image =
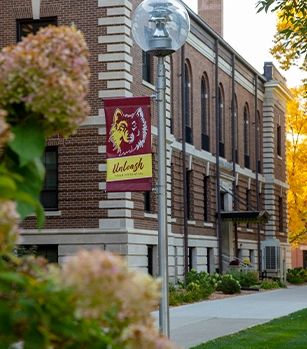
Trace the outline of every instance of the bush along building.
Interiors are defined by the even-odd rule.
[[[187,8],[192,26],[187,41],[181,49],[166,58],[167,188],[167,213],[169,273],[170,281],[174,282],[190,269],[226,272],[231,261],[248,259],[255,268],[272,275],[281,275],[289,264],[291,255],[287,232],[287,192],[285,152],[285,114],[287,101],[292,98],[284,79],[271,62],[265,62],[263,74],[258,72],[223,39],[223,0],[198,0],[198,15]],[[75,135],[65,139],[59,136],[48,139],[44,160],[47,172],[41,199],[45,208],[46,222],[42,230],[37,230],[34,217],[29,217],[23,224],[23,243],[25,247],[36,246],[37,253],[45,256],[51,261],[61,262],[65,256],[71,255],[81,248],[91,249],[98,248],[119,253],[126,256],[129,265],[154,275],[158,274],[157,246],[158,242],[157,224],[158,203],[155,192],[106,192],[106,126],[103,100],[107,98],[139,96],[152,96],[155,92],[157,58],[149,56],[136,45],[131,34],[131,18],[140,1],[131,0],[59,0],[55,2],[48,0],[2,0],[2,25],[1,47],[16,43],[22,37],[47,25],[75,25],[84,35],[90,50],[91,81],[89,98],[91,113]],[[157,182],[157,106],[155,100],[151,98],[151,141],[152,145],[153,189]]]

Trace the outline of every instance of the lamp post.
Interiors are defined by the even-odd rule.
[[[158,203],[158,248],[159,274],[162,279],[162,292],[159,310],[159,322],[162,333],[169,337],[169,315],[168,292],[168,243],[167,220],[167,190],[166,137],[166,103],[165,96],[166,84],[164,58],[178,50],[184,43],[188,35],[190,26],[190,22],[188,14],[185,8],[179,0],[144,0],[137,8],[134,13],[132,20],[132,33],[136,42],[143,50],[151,55],[158,57],[158,70],[156,92],[156,97],[158,117],[158,183],[157,187]]]

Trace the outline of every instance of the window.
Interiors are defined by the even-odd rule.
[[[280,196],[278,202],[279,218],[279,231],[282,232],[283,232],[284,229],[283,224],[283,198],[281,197]]]
[[[185,127],[186,135],[185,133],[187,143],[191,144],[193,143],[192,136],[191,118],[190,113],[190,87],[189,74],[188,69],[186,64],[185,66],[184,85],[184,113]]]
[[[148,267],[148,274],[153,275],[153,246],[149,245],[147,247],[147,251]]]
[[[157,246],[153,245],[147,245],[147,264],[148,274],[153,275],[157,275],[158,271],[157,265],[158,267],[157,252]]]
[[[208,123],[208,102],[207,104],[208,98],[206,82],[206,81],[204,77],[202,77],[201,84],[201,129],[202,135],[201,133],[202,139],[202,149],[208,151],[210,150],[209,126]]]
[[[246,191],[246,211],[249,211],[251,207],[250,200],[251,202],[251,190],[247,188]],[[251,224],[249,223],[247,223],[246,227],[249,228],[251,227]]]
[[[234,110],[233,121],[234,124],[232,125],[234,133],[234,139],[232,139],[232,146],[234,150],[234,154],[235,158],[233,162],[238,163],[238,143],[239,145],[238,137],[239,133],[238,128],[238,118],[237,120],[238,110],[237,99],[235,95],[235,99],[233,105]],[[233,134],[232,135],[233,137]]]
[[[144,191],[144,212],[150,213],[152,211],[151,198],[151,193],[150,191],[146,191],[145,193]]]
[[[144,51],[142,51],[142,79],[151,84],[153,83],[153,58],[151,55]]]
[[[187,219],[190,220],[191,218],[191,171],[189,170],[187,171],[186,172],[186,191],[187,215]]]
[[[46,210],[58,210],[58,156],[57,147],[46,147],[46,149],[42,159],[44,165],[46,170],[46,173],[41,194],[41,202],[43,206]]]
[[[258,157],[257,162],[258,169],[258,173],[261,173],[261,158],[262,140],[261,127],[261,123],[260,114],[258,110],[257,112],[257,119],[258,123],[257,132],[257,142],[258,148],[257,153]]]
[[[218,108],[219,108],[218,112],[219,122],[219,154],[221,157],[225,157],[225,153],[224,136],[224,117],[223,98],[223,92],[221,87],[219,87],[218,104]]]
[[[49,263],[58,263],[58,245],[21,245],[17,247],[16,252],[18,256],[27,255],[35,255],[47,259]]]
[[[244,165],[246,168],[250,168],[250,164],[249,149],[249,118],[248,109],[246,105],[244,108]]]
[[[40,256],[48,260],[49,263],[58,263],[58,245],[37,245],[36,255],[39,256]]]
[[[207,272],[210,274],[212,274],[214,270],[213,271],[214,265],[214,252],[213,248],[207,248]]]
[[[21,41],[21,37],[26,37],[29,33],[36,34],[39,29],[43,27],[47,27],[48,25],[52,25],[56,26],[57,24],[57,19],[55,18],[44,18],[46,19],[38,20],[21,20],[17,21],[17,41]]]
[[[203,185],[204,195],[203,210],[204,218],[204,222],[208,222],[208,210],[209,204],[208,206],[209,194],[208,192],[209,188],[209,178],[208,176],[204,176]]]
[[[281,153],[281,126],[279,125],[277,125],[277,155],[279,156],[283,155]]]

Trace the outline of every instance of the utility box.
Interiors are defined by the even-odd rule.
[[[268,277],[273,277],[284,278],[285,272],[284,267],[285,269],[285,253],[284,249],[281,245],[279,240],[274,237],[268,238],[262,242],[261,247],[262,245],[262,272]]]

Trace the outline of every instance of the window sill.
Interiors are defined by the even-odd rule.
[[[144,217],[146,218],[150,218],[157,219],[158,217],[158,215],[154,213],[150,213],[144,212]]]
[[[213,227],[214,226],[213,223],[205,222],[204,223],[204,227]]]
[[[196,225],[196,221],[187,220],[189,221],[187,223],[190,225]]]
[[[44,211],[44,215],[47,216],[60,216],[62,215],[61,211],[56,211],[57,210],[53,211]],[[32,213],[28,216],[30,217],[34,217],[37,215],[34,213]]]
[[[145,80],[142,80],[142,84],[147,87],[154,91],[155,91],[155,86]]]

